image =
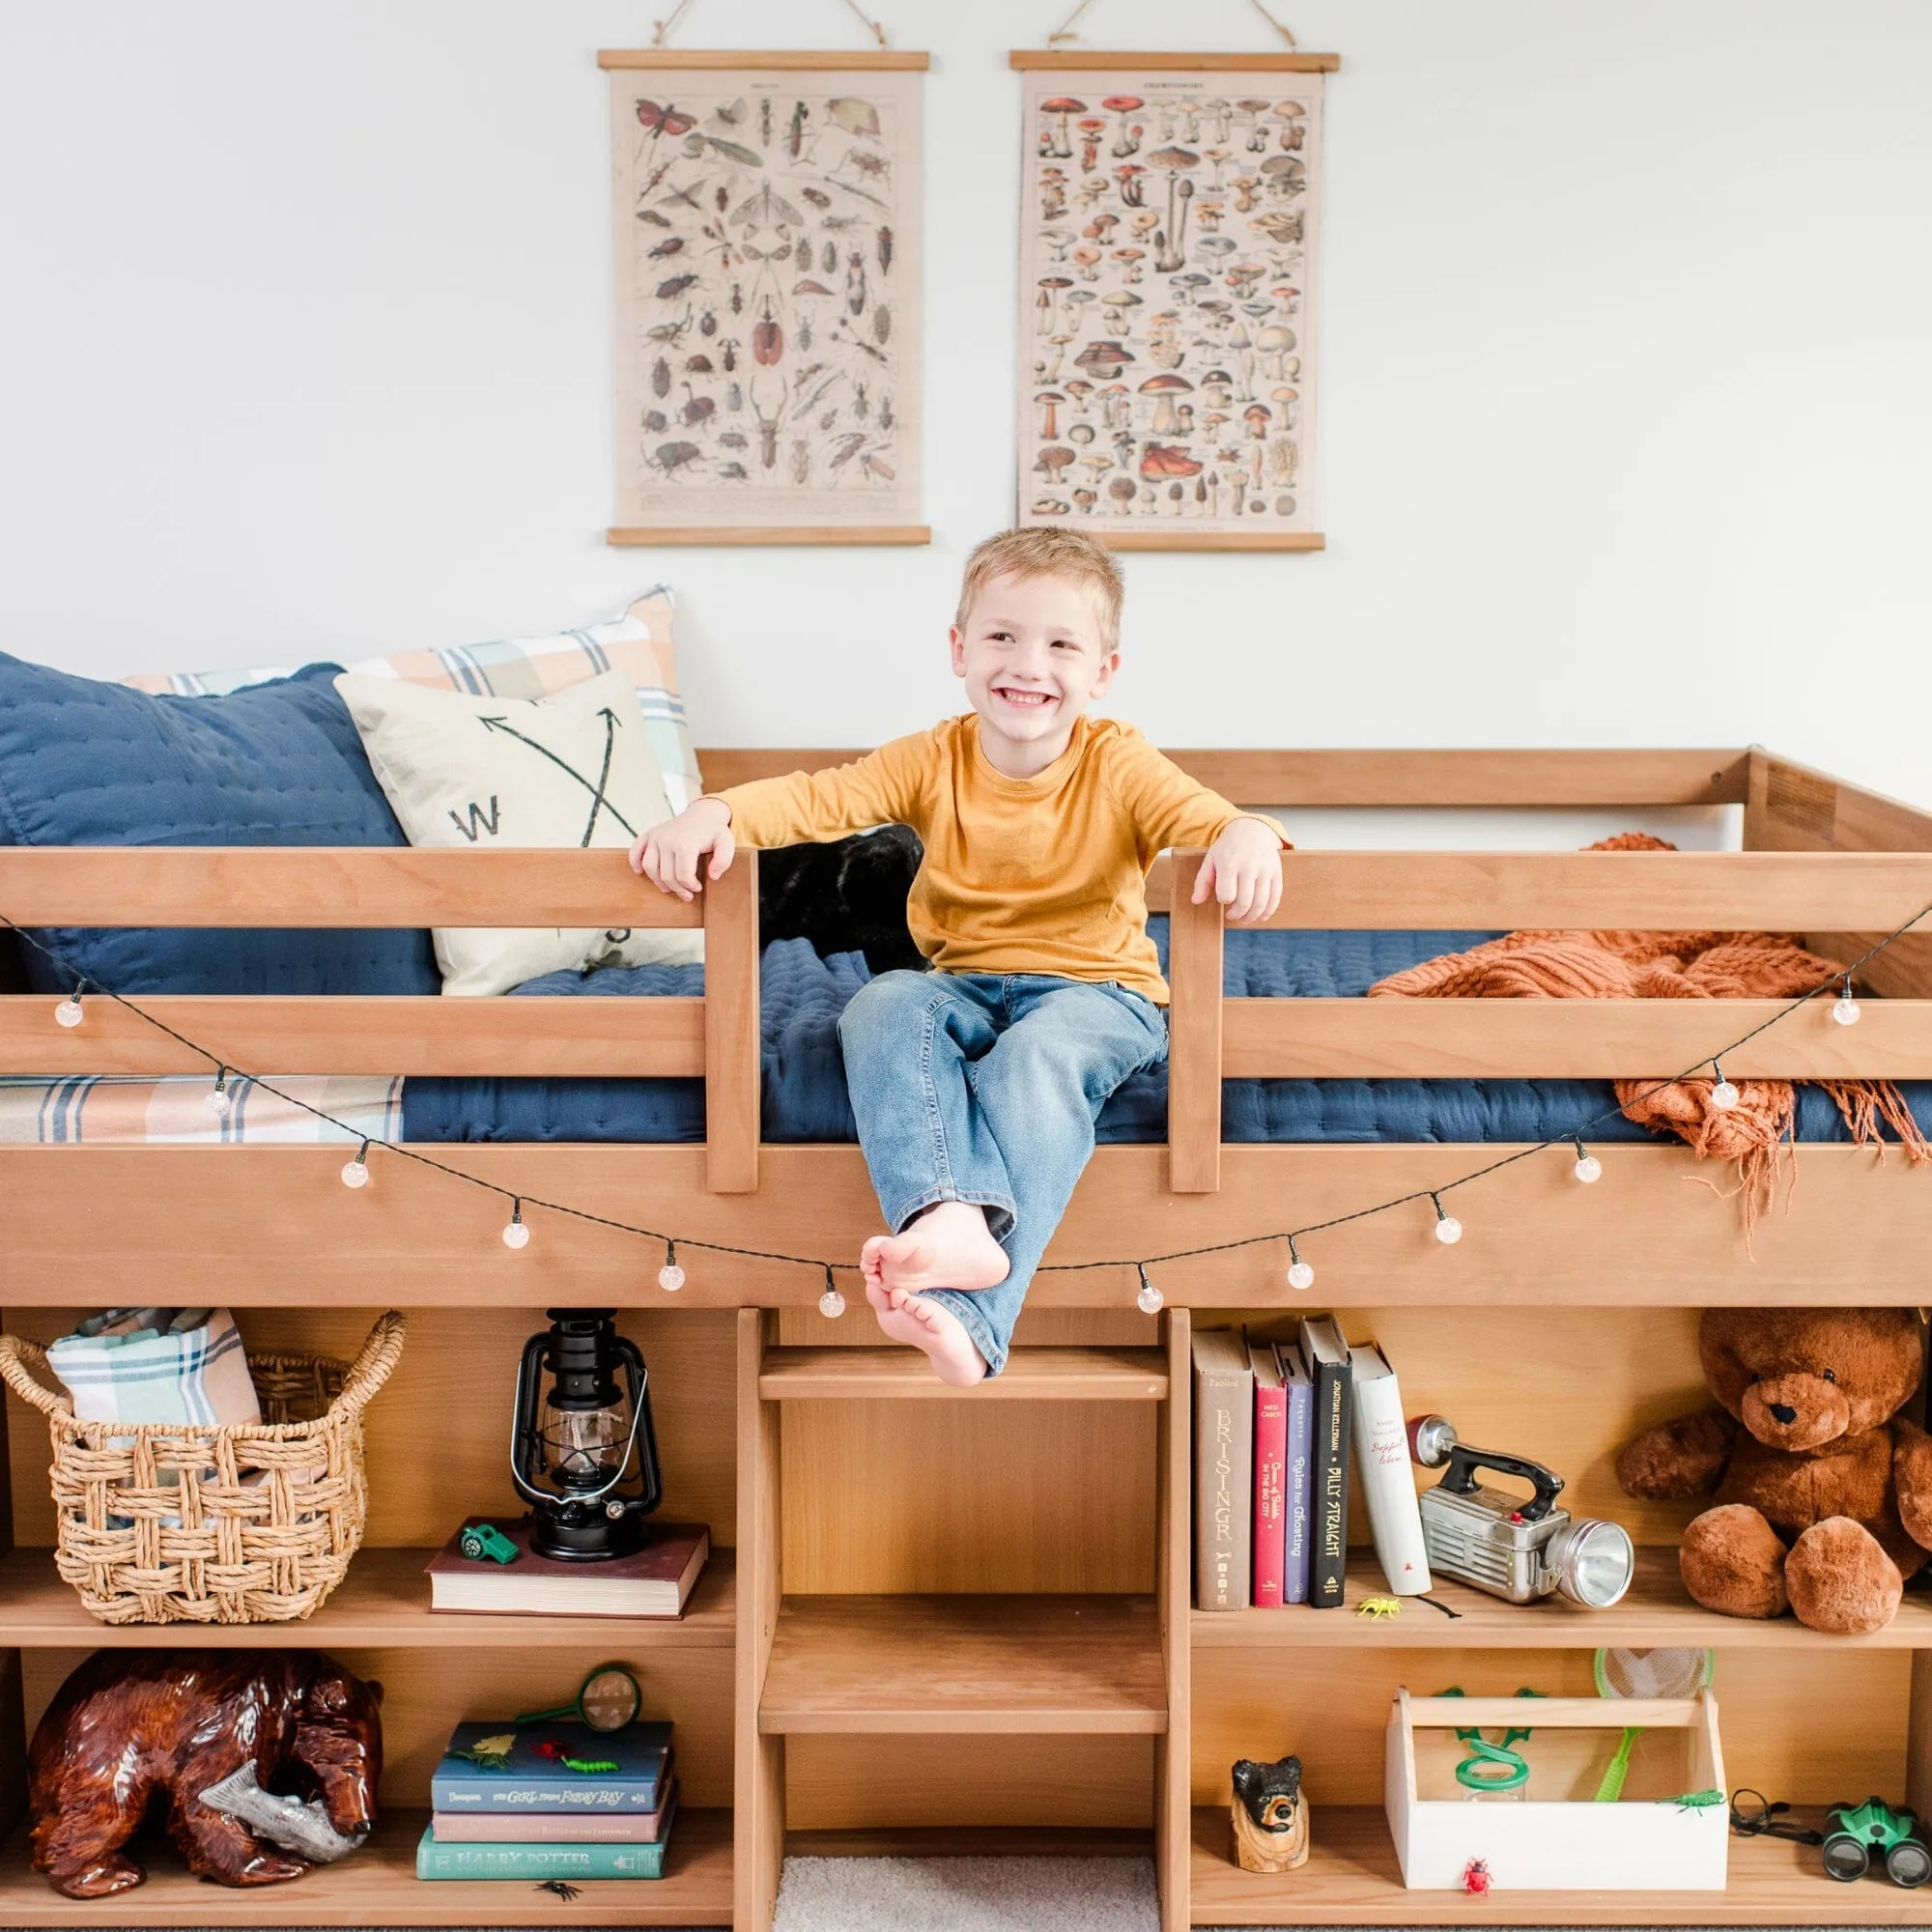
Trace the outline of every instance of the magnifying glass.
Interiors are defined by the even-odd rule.
[[[576,1719],[597,1732],[613,1732],[636,1720],[642,1705],[641,1684],[628,1668],[616,1663],[604,1663],[593,1668],[584,1678],[573,1700],[557,1707],[525,1714],[514,1719],[518,1725],[561,1719]]]

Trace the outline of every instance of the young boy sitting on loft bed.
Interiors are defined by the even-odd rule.
[[[832,838],[895,821],[914,828],[925,848],[908,901],[909,926],[932,972],[888,971],[859,990],[839,1024],[851,1107],[889,1234],[865,1242],[859,1266],[883,1331],[926,1352],[942,1380],[964,1387],[1001,1371],[1026,1289],[1094,1149],[1095,1120],[1116,1087],[1167,1056],[1166,989],[1147,928],[1146,871],[1165,847],[1207,846],[1194,899],[1212,892],[1233,919],[1265,920],[1282,892],[1280,829],[1191,781],[1130,726],[1086,715],[1116,675],[1122,578],[1109,552],[1077,531],[1024,527],[983,541],[968,557],[950,650],[973,710],[837,769],[748,783],[701,798],[632,847],[634,868],[685,900],[729,866],[737,843],[760,849]]]

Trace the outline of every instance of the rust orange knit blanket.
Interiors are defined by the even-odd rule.
[[[1445,998],[1792,999],[1841,978],[1843,966],[1807,951],[1791,935],[1757,932],[1522,930],[1389,977],[1369,988],[1369,997]],[[1668,1081],[1627,1079],[1614,1083],[1624,1116],[1648,1129],[1673,1132],[1700,1155],[1736,1161],[1748,1220],[1769,1201],[1780,1147],[1792,1134],[1796,1105],[1793,1082],[1772,1079],[1738,1080],[1739,1103],[1727,1113],[1710,1107],[1715,1076]],[[1889,1124],[1915,1161],[1932,1155],[1904,1097],[1889,1081],[1817,1081],[1832,1095],[1857,1143],[1883,1145],[1880,1122]],[[1588,850],[1675,850],[1647,834],[1622,834]]]

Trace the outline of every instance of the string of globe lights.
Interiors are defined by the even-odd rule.
[[[369,1185],[372,1151],[407,1162],[496,1196],[511,1206],[500,1238],[511,1251],[524,1251],[532,1240],[526,1208],[662,1244],[666,1258],[656,1276],[660,1290],[674,1293],[687,1284],[679,1249],[810,1268],[823,1277],[820,1314],[837,1319],[847,1307],[836,1278],[838,1271],[857,1272],[857,1264],[668,1233],[505,1186],[399,1142],[369,1134],[258,1074],[245,1074],[141,1005],[80,972],[34,932],[0,912],[0,923],[44,958],[72,990],[53,1010],[58,1025],[71,1030],[84,1024],[86,998],[103,998],[202,1060],[214,1069],[214,1084],[205,1100],[211,1112],[224,1122],[235,1106],[231,1083],[242,1081],[358,1144],[339,1173],[343,1185],[355,1192]],[[1622,1104],[1614,1104],[1564,1130],[1428,1188],[1419,1188],[1350,1211],[1289,1228],[1141,1257],[1042,1264],[1036,1272],[1133,1271],[1138,1281],[1136,1304],[1147,1315],[1160,1311],[1166,1298],[1149,1269],[1174,1263],[1275,1244],[1287,1245],[1286,1284],[1297,1293],[1312,1290],[1317,1275],[1299,1246],[1306,1238],[1426,1201],[1435,1212],[1435,1239],[1446,1246],[1461,1242],[1464,1226],[1443,1205],[1443,1196],[1556,1149],[1574,1150],[1572,1174],[1578,1184],[1595,1184],[1605,1171],[1587,1144],[1599,1129],[1623,1116]],[[1735,1110],[1741,1092],[1722,1070],[1722,1060],[1835,988],[1830,1018],[1839,1026],[1857,1025],[1861,1013],[1852,984],[1859,971],[1932,915],[1930,902],[1842,969],[1787,1001],[1758,1024],[1680,1071],[1639,1090],[1633,1102],[1711,1071],[1707,1105],[1718,1114]]]

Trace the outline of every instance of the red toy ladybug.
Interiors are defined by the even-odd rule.
[[[1491,1890],[1492,1878],[1486,1860],[1474,1859],[1468,1862],[1463,1875],[1463,1888],[1465,1893],[1472,1895],[1485,1895]]]

